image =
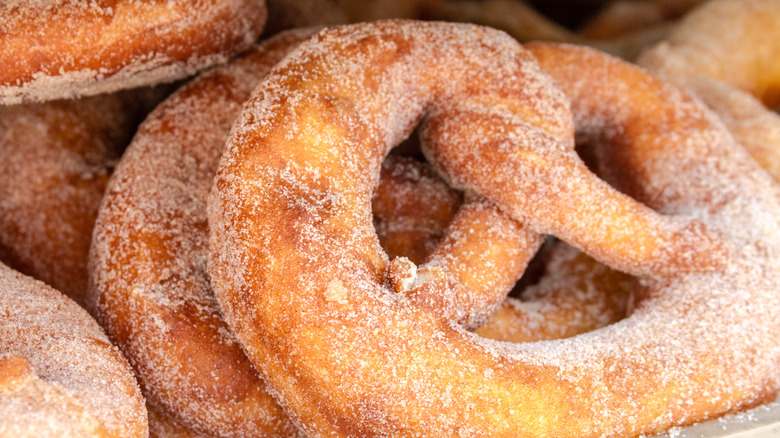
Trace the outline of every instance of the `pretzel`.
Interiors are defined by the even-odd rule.
[[[747,1],[715,0],[707,3],[689,13],[666,39],[643,54],[637,62],[663,78],[686,88],[719,114],[736,138],[776,179],[780,180],[780,117],[772,110],[780,106],[780,62],[778,56],[780,45],[775,38],[767,37],[775,28],[780,18],[780,3],[770,0],[753,0]],[[722,32],[727,27],[730,32]]]
[[[202,207],[233,117],[237,115],[243,101],[275,62],[311,31],[296,31],[279,35],[228,66],[204,76],[185,86],[155,111],[144,124],[128,150],[108,189],[96,228],[92,258],[94,291],[98,296],[100,318],[132,362],[151,404],[156,433],[194,433],[207,430],[213,433],[260,433],[282,435],[293,433],[292,426],[264,389],[264,385],[220,320],[219,310],[214,307],[202,261],[205,257],[205,212]],[[398,211],[400,177],[419,167],[388,159],[385,167],[388,171],[375,197],[375,217],[382,217],[387,230],[409,229]],[[413,178],[414,198],[419,201],[421,191],[433,189],[443,201],[454,202],[460,198],[440,182],[435,187],[430,170],[425,178]],[[454,212],[453,207],[444,205],[439,216],[437,237],[441,237]],[[234,362],[215,379],[213,370],[223,369],[226,356]],[[150,251],[159,255],[161,247],[167,256],[147,257]],[[394,233],[388,240],[399,240],[400,234]],[[180,381],[180,376],[188,376],[186,386]],[[225,393],[235,396],[227,400],[221,398]],[[199,361],[191,360],[196,350]],[[220,386],[211,388],[216,379]]]
[[[179,0],[160,2],[142,2],[131,0],[85,2],[80,0],[43,1],[7,0],[0,5],[0,75],[0,104],[7,104],[84,96],[177,80],[191,75],[209,66],[224,62],[232,55],[248,48],[260,34],[266,17],[264,0]]]
[[[184,86],[156,108],[139,129],[110,182],[95,227],[93,247],[90,255],[91,291],[97,304],[99,319],[133,366],[145,395],[154,408],[156,429],[227,436],[294,436],[296,428],[274,400],[221,319],[220,311],[211,293],[205,267],[207,232],[205,201],[228,131],[252,89],[289,50],[311,34],[311,29],[281,33],[229,64],[201,76]]]
[[[688,366],[702,343],[669,344],[662,339],[637,337],[640,327],[662,331],[659,310],[696,294],[685,293],[684,283],[700,278],[738,288],[737,295],[718,296],[718,302],[757,296],[765,301],[776,288],[776,275],[724,277],[724,266],[746,269],[743,258],[732,255],[741,245],[694,221],[660,215],[613,190],[589,173],[563,138],[571,135],[566,102],[519,45],[503,34],[479,26],[393,21],[328,29],[291,52],[256,90],[231,133],[216,178],[209,206],[211,283],[230,328],[290,414],[306,433],[323,435],[496,436],[592,436],[649,432],[694,418],[678,412],[690,399],[666,384],[688,389],[692,376],[684,370],[665,371],[660,353],[677,349]],[[644,303],[627,320],[569,340],[509,345],[481,339],[452,324],[459,313],[435,309],[413,298],[427,289],[448,296],[447,277],[435,273],[402,278],[379,248],[370,222],[370,199],[383,156],[425,116],[426,154],[452,184],[494,203],[503,213],[537,233],[549,231],[615,267],[646,277],[649,285],[667,284],[675,293],[650,286]],[[739,227],[776,243],[776,223],[767,210],[777,210],[776,187],[747,165],[723,190],[746,189],[725,198],[750,207],[750,218],[762,217],[755,226]],[[747,364],[708,355],[705,362],[722,372],[715,362],[749,371],[741,386],[712,380],[719,395],[732,397],[723,410],[754,401],[774,385],[766,382],[777,359],[770,350]],[[748,349],[777,342],[766,312],[757,318],[764,332],[746,343]],[[671,327],[683,340],[692,337],[678,310]],[[754,256],[751,261],[770,269],[772,257]],[[728,321],[746,317],[729,308]],[[597,200],[598,212],[582,207]],[[576,184],[556,179],[568,174]],[[745,193],[758,197],[743,203]],[[693,302],[682,307],[697,312]]]
[[[147,437],[147,417],[142,396],[128,364],[117,348],[113,346],[95,321],[78,305],[44,284],[0,264],[0,385],[0,411],[4,416],[0,429],[2,436],[33,437],[49,436],[68,437]]]
[[[87,259],[93,227],[99,203],[113,168],[142,118],[167,93],[167,89],[143,89],[71,101],[63,100],[41,103],[0,107],[0,236],[0,259],[13,268],[43,281],[64,293],[89,310],[94,310],[94,304],[89,301],[87,291]]]

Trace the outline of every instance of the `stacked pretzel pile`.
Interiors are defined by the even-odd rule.
[[[660,1],[635,2],[641,28],[626,28],[625,6],[608,8],[576,35],[516,1],[411,1],[389,13],[384,2],[276,1],[249,0],[140,2],[11,1],[0,7],[0,261],[0,436],[153,437],[347,436],[634,437],[706,420],[773,400],[780,390],[780,122],[773,109],[780,103],[780,46],[762,35],[780,21],[780,0],[690,2],[683,11]],[[724,19],[744,23],[722,32]]]

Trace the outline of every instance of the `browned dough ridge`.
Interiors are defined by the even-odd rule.
[[[0,4],[0,85],[0,105],[84,96],[172,81],[186,77],[215,64],[223,63],[231,56],[250,47],[262,30],[266,17],[265,0],[34,0],[7,0]]]
[[[142,124],[109,183],[95,226],[94,241],[90,256],[90,289],[97,306],[100,321],[128,358],[154,411],[155,428],[227,437],[289,437],[298,435],[296,428],[267,391],[263,382],[223,322],[206,274],[207,237],[206,200],[229,129],[253,89],[287,52],[311,34],[312,29],[283,32],[258,46],[226,66],[217,68],[189,82],[156,108]]]

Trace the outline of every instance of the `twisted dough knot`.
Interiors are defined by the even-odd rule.
[[[735,326],[747,330],[746,305],[755,298],[767,303],[777,286],[777,188],[762,174],[700,106],[675,90],[628,65],[585,49],[536,46],[533,50],[571,98],[578,129],[592,144],[599,163],[619,163],[623,170],[602,175],[644,204],[619,192],[589,172],[573,151],[573,123],[567,99],[525,50],[500,32],[469,25],[391,21],[329,29],[302,45],[277,66],[250,99],[227,144],[210,200],[210,276],[225,317],[250,358],[303,430],[311,434],[441,436],[593,436],[648,433],[741,406],[777,389],[774,373],[780,354],[771,308],[750,318],[751,334],[732,355],[711,354],[713,345],[731,340]],[[643,300],[631,316],[620,323],[568,340],[510,345],[479,338],[450,323],[477,324],[496,306],[495,284],[506,284],[521,269],[494,263],[507,255],[530,258],[540,243],[539,233],[552,233],[611,266],[645,278]],[[370,201],[383,157],[423,119],[424,152],[451,184],[466,191],[466,200],[447,234],[461,239],[443,242],[421,269],[403,261],[388,262],[371,225]],[[483,256],[479,249],[487,233],[498,237],[500,248]],[[724,378],[739,367],[741,378]],[[728,328],[707,321],[727,319]],[[700,222],[668,214],[695,216]],[[658,170],[670,166],[671,178]]]

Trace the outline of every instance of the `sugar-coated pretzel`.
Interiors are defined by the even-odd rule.
[[[690,211],[667,204],[669,212],[692,213],[707,220],[732,215],[734,205],[749,208],[749,226],[726,230],[729,239],[714,236],[702,226],[647,211],[598,183],[561,139],[569,129],[566,105],[554,87],[518,45],[502,33],[478,26],[394,21],[329,29],[303,44],[282,61],[258,88],[231,132],[209,203],[211,282],[226,318],[248,355],[302,429],[310,435],[501,436],[595,436],[651,432],[708,414],[683,412],[702,391],[713,391],[723,398],[702,397],[711,414],[752,402],[777,388],[772,375],[777,363],[777,331],[766,308],[748,323],[743,310],[702,303],[700,280],[720,291],[714,304],[734,304],[756,297],[766,301],[776,288],[777,223],[777,187],[735,151],[739,174],[711,176],[724,195],[702,209],[703,200]],[[554,233],[614,266],[648,276],[645,299],[629,319],[569,340],[519,344],[496,343],[466,332],[436,312],[391,289],[396,279],[370,225],[370,199],[382,157],[426,114],[424,134],[428,154],[451,181],[490,200],[505,213],[538,231]],[[761,331],[743,345],[752,360],[738,363],[735,356],[704,355],[702,338],[682,316],[713,312],[743,326],[760,322]],[[403,278],[409,291],[433,288],[447,295],[447,285],[436,276]],[[674,91],[644,75],[639,78],[668,92],[663,97],[675,100]],[[666,370],[669,355],[677,353],[684,366]],[[741,380],[718,379],[736,368],[745,371]],[[728,136],[715,136],[714,148],[731,148]],[[633,73],[632,67],[599,55],[601,61]],[[612,243],[608,250],[597,243],[608,234]],[[694,112],[702,108],[677,95]],[[707,129],[708,113],[704,112],[699,127]],[[675,184],[661,186],[673,197]],[[707,326],[719,340],[724,331]],[[581,207],[596,202],[598,212]],[[701,373],[707,387],[693,381]],[[572,66],[580,75],[590,70]],[[593,74],[604,73],[598,63]]]
[[[0,413],[4,414],[0,427],[0,436],[29,437],[147,437],[147,416],[142,396],[127,361],[110,341],[95,321],[73,301],[42,283],[0,264]]]
[[[223,62],[232,55],[249,47],[261,32],[266,16],[264,0],[180,0],[164,1],[106,0],[94,1],[70,0],[7,0],[0,4],[0,92],[0,104],[6,104],[90,95],[181,79],[211,65]]]
[[[780,107],[780,41],[770,36],[780,20],[780,2],[773,0],[715,0],[704,4],[687,15],[666,39],[642,55],[637,62],[661,77],[686,88],[719,114],[737,140],[778,180],[780,180],[780,117],[773,110]]]
[[[154,409],[158,428],[227,436],[296,436],[296,429],[274,400],[221,319],[220,312],[211,292],[206,271],[207,226],[205,205],[207,196],[229,129],[255,86],[290,49],[311,34],[313,30],[297,30],[279,34],[229,64],[202,75],[184,86],[156,108],[140,127],[110,182],[95,226],[94,243],[90,256],[91,290],[97,303],[99,319],[133,365],[145,395]]]
[[[162,104],[145,122],[126,153],[108,189],[97,223],[92,257],[93,287],[101,320],[130,359],[150,401],[155,433],[195,433],[205,430],[224,435],[291,435],[295,431],[265,390],[262,383],[223,323],[211,296],[205,271],[205,199],[231,124],[250,92],[277,60],[312,31],[297,31],[280,34],[229,65],[195,79]],[[437,218],[419,210],[442,234],[453,215],[460,197],[445,185],[423,169],[388,158],[385,173],[374,200],[375,215],[384,225],[385,231],[411,230],[401,217],[397,203],[425,199],[444,204]],[[402,178],[413,184],[401,194]],[[388,238],[399,242],[398,232]],[[430,197],[422,196],[420,191],[432,193]],[[434,247],[424,247],[426,256]],[[196,350],[199,361],[191,360]]]
[[[0,259],[11,267],[45,282],[91,311],[94,307],[87,294],[87,259],[93,227],[99,203],[113,169],[140,121],[156,103],[164,97],[166,91],[161,89],[142,89],[76,100],[65,100],[0,107],[0,236]]]

